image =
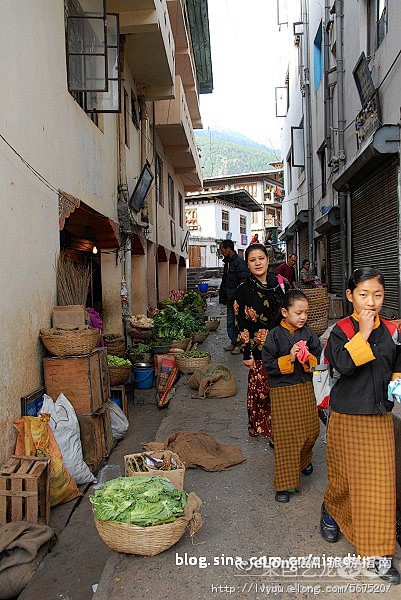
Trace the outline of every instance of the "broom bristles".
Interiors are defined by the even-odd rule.
[[[65,251],[60,251],[56,264],[57,300],[59,306],[76,305],[83,305],[85,306],[91,278],[91,270],[89,265],[76,264],[70,259]]]

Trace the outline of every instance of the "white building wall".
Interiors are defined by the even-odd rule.
[[[11,423],[20,416],[20,397],[43,385],[39,329],[50,325],[51,310],[56,301],[55,259],[59,248],[58,188],[77,197],[108,217],[117,219],[116,198],[116,159],[117,153],[116,116],[104,115],[104,133],[94,125],[73,99],[67,89],[63,0],[44,0],[35,3],[17,0],[1,3],[1,21],[6,24],[0,37],[0,63],[4,84],[0,99],[1,133],[15,151],[0,139],[0,193],[2,208],[0,267],[2,329],[0,355],[1,382],[0,387],[0,423],[2,434],[0,463],[12,453],[16,437]],[[32,173],[15,152],[20,155],[50,183],[52,191]]]

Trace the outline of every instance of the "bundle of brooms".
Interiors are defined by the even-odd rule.
[[[58,256],[56,264],[57,300],[59,306],[81,305],[85,306],[91,278],[91,272],[90,265],[75,263],[69,258],[67,252],[61,251]]]

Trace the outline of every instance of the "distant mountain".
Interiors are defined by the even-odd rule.
[[[280,151],[268,148],[256,142],[237,132],[213,129],[195,130],[195,140],[201,152],[201,163],[204,178],[215,177],[237,174],[255,172],[265,172],[272,169],[267,163],[277,160],[280,155]]]

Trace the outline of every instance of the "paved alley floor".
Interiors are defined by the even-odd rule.
[[[328,568],[328,563],[355,551],[343,536],[337,544],[331,545],[322,540],[319,530],[320,509],[326,483],[324,427],[315,447],[314,472],[311,477],[302,477],[299,489],[288,504],[275,503],[272,482],[274,454],[263,437],[252,438],[248,436],[246,402],[247,370],[242,364],[242,358],[223,351],[222,347],[228,343],[224,317],[218,331],[211,333],[201,348],[212,352],[212,362],[227,364],[238,378],[238,392],[234,398],[197,400],[185,382],[190,376],[181,376],[176,393],[167,409],[158,410],[153,403],[151,394],[141,405],[139,395],[130,409],[130,428],[126,437],[120,442],[109,460],[109,464],[123,465],[123,454],[139,451],[141,442],[164,441],[170,434],[180,430],[195,430],[210,433],[219,442],[238,446],[246,457],[246,462],[221,472],[207,472],[200,469],[187,469],[185,476],[185,490],[194,491],[202,500],[203,527],[192,542],[187,533],[170,549],[154,557],[146,557],[116,553],[108,549],[101,541],[95,530],[87,492],[70,517],[69,523],[61,531],[58,545],[46,558],[32,582],[20,596],[20,600],[90,600],[94,588],[93,600],[129,600],[147,598],[154,600],[192,600],[231,597],[240,599],[279,598],[310,598],[316,595],[325,598],[359,599],[382,592],[388,600],[399,597],[399,588],[390,588],[381,580],[352,575],[353,568]],[[214,299],[207,312],[210,316],[224,315],[225,309]],[[294,556],[298,562],[297,569],[284,562]],[[311,568],[305,561],[307,557],[315,558]],[[397,566],[400,567],[400,549],[397,545]]]

